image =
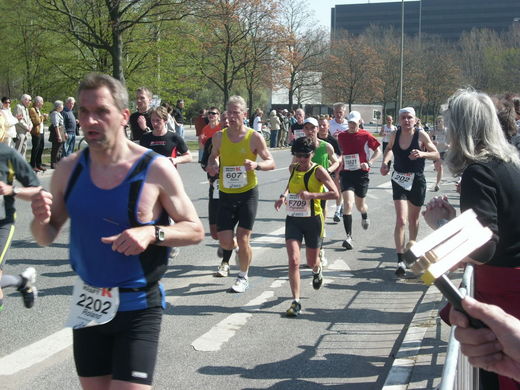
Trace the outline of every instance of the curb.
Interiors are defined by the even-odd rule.
[[[438,304],[442,299],[442,294],[438,291],[434,285],[431,285],[425,293],[416,309],[415,314],[406,332],[405,336],[399,349],[395,356],[395,359],[382,388],[384,390],[405,390],[408,388],[422,344],[424,337],[432,322],[434,323],[438,315]]]

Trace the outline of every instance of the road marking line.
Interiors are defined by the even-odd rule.
[[[72,345],[72,330],[69,328],[63,328],[63,329],[47,337],[20,349],[4,357],[0,358],[0,376],[11,375],[18,373],[20,371],[30,367],[47,359],[53,355],[67,348]]]
[[[376,188],[391,188],[392,186],[391,180],[387,182],[383,183],[376,186]]]
[[[209,331],[192,342],[191,346],[196,350],[205,352],[218,351],[224,343],[231,339],[240,328],[247,323],[247,320],[253,315],[250,313],[236,313],[227,317],[212,328]]]
[[[248,319],[252,317],[252,313],[246,313],[235,313],[228,316],[221,321],[204,334],[191,343],[191,345],[195,350],[205,352],[217,351],[221,349],[222,345],[231,339],[241,327],[247,323]],[[274,296],[274,291],[264,291],[261,295],[255,298],[244,305],[243,309],[249,311],[257,311],[270,298]]]

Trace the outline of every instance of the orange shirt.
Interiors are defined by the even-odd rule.
[[[201,142],[204,145],[208,139],[212,137],[215,133],[221,130],[221,126],[220,123],[216,126],[212,128],[209,123],[208,125],[207,125],[202,129]]]

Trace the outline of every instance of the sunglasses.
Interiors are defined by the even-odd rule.
[[[218,115],[218,112],[208,112],[209,115]]]
[[[294,156],[297,158],[310,158],[311,154],[312,153],[293,153],[293,157]]]

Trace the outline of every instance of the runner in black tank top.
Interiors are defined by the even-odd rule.
[[[420,212],[424,201],[426,184],[423,172],[425,159],[435,160],[439,158],[439,153],[427,133],[423,130],[415,130],[414,126],[416,122],[415,112],[412,107],[407,107],[400,110],[399,114],[400,130],[393,134],[385,151],[381,168],[381,174],[385,177],[389,172],[388,162],[394,157],[394,170],[392,177],[393,198],[396,212],[396,222],[394,230],[394,239],[396,248],[398,264],[395,274],[401,278],[405,273],[405,266],[401,258],[405,248],[405,226],[408,221],[409,236],[407,240],[415,240],[418,233]]]

